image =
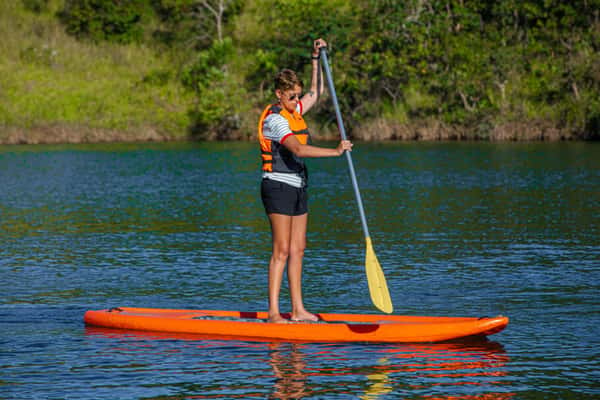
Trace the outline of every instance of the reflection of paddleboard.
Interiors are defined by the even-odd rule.
[[[444,341],[468,337],[490,335],[501,331],[507,326],[509,319],[502,316],[487,318],[407,316],[384,315],[334,314],[318,314],[319,322],[294,322],[286,324],[267,323],[267,312],[250,312],[203,310],[179,310],[119,307],[105,310],[87,311],[83,319],[87,325],[132,330],[213,335],[236,339],[240,338],[252,340],[267,339],[290,341],[335,342],[404,342],[408,343]],[[288,319],[289,315],[281,314]]]

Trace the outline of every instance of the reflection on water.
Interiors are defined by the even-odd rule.
[[[389,365],[389,359],[386,357],[382,357],[377,362],[377,366],[384,367],[377,371],[366,375],[368,382],[368,387],[363,396],[360,396],[361,399],[375,399],[392,391],[393,387],[391,379],[389,375],[389,371],[386,370],[385,366]]]
[[[504,382],[502,378],[507,376],[506,369],[509,359],[501,345],[495,342],[485,342],[487,343],[465,345],[455,344],[446,345],[442,344],[423,345],[416,348],[411,347],[395,350],[390,350],[392,360],[396,360],[395,367],[400,369],[403,373],[413,372],[424,383],[418,384],[408,384],[412,388],[418,390],[435,387],[443,391],[444,387],[471,386],[484,388],[494,386],[498,389],[502,387]],[[458,397],[454,395],[449,397],[431,396],[424,396],[424,398],[462,398],[485,399],[509,398],[511,393],[494,393],[488,392],[479,396]],[[405,362],[398,363],[398,358]]]
[[[501,344],[491,341],[480,341],[464,343],[406,344],[396,345],[330,344],[275,342],[246,342],[199,335],[143,332],[86,327],[86,334],[91,338],[110,338],[99,350],[99,354],[117,355],[124,369],[143,367],[135,360],[161,358],[161,368],[171,370],[171,364],[182,358],[195,360],[185,373],[193,376],[176,385],[186,388],[186,398],[229,398],[253,396],[281,399],[320,398],[332,393],[363,399],[396,398],[399,394],[405,398],[436,399],[508,399],[514,395],[502,387],[509,382],[506,378],[510,360]],[[203,386],[200,394],[194,388],[194,376],[218,372],[234,371],[241,376],[256,374],[254,381],[243,385],[232,383],[219,389],[229,394],[215,393]],[[448,390],[454,395],[444,395]]]
[[[306,386],[307,380],[307,366],[299,344],[295,343],[273,343],[268,345],[270,357],[269,363],[273,370],[275,381],[271,398],[282,399],[296,399],[305,397],[310,394]]]

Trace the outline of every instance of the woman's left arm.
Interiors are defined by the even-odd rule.
[[[311,84],[310,89],[302,98],[302,114],[305,114],[318,100],[324,89],[324,83],[322,77],[321,69],[319,61],[320,53],[320,48],[328,46],[323,39],[316,39],[313,44],[313,49],[311,59],[312,67]]]

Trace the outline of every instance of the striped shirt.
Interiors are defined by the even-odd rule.
[[[263,130],[263,136],[268,139],[282,144],[289,136],[293,135],[288,122],[284,117],[277,113],[274,113],[267,116],[264,121]],[[296,173],[268,172],[264,171],[262,177],[276,181],[285,183],[298,188],[302,188],[305,184],[301,175]],[[301,115],[302,112],[302,103],[298,102],[296,109]]]

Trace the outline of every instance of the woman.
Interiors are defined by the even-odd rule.
[[[346,151],[352,151],[352,142],[342,140],[336,148],[317,147],[310,144],[310,134],[302,116],[317,102],[319,96],[323,91],[323,84],[318,85],[319,63],[319,49],[326,46],[325,40],[319,39],[314,42],[312,52],[312,75],[310,91],[302,96],[302,83],[294,71],[285,69],[278,73],[275,79],[275,95],[279,101],[266,107],[260,118],[258,129],[261,152],[263,177],[261,185],[261,197],[270,222],[272,237],[272,254],[269,265],[269,322],[282,323],[288,322],[281,315],[279,309],[279,296],[283,274],[287,262],[290,293],[292,304],[291,319],[295,321],[318,321],[317,316],[307,311],[304,307],[302,297],[301,278],[303,257],[306,244],[306,235],[308,211],[307,206],[307,171],[302,157],[327,157],[340,156]]]

